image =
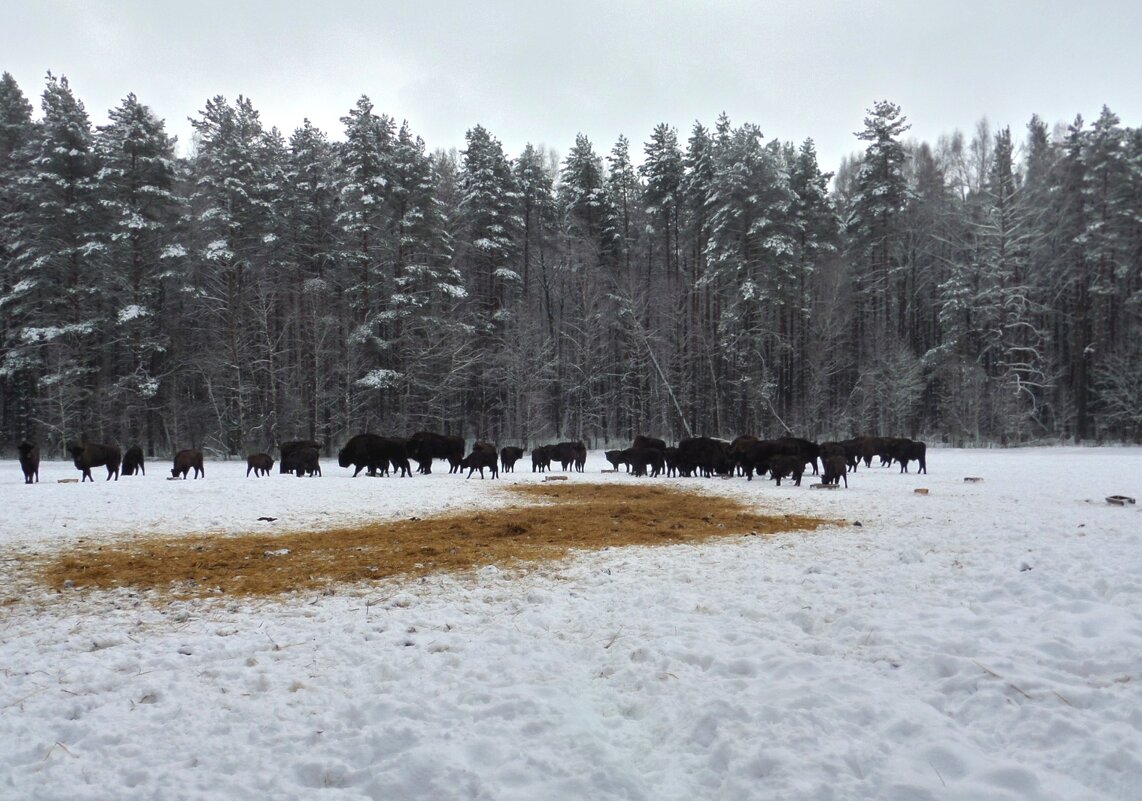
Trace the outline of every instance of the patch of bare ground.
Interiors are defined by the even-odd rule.
[[[714,538],[750,534],[768,536],[787,531],[815,529],[834,521],[782,514],[765,515],[734,499],[656,486],[569,484],[557,486],[528,484],[508,488],[522,500],[497,509],[421,519],[413,518],[316,531],[222,536],[131,538],[29,557],[26,564],[48,588],[133,588],[184,597],[228,595],[265,597],[298,591],[320,590],[336,584],[468,570],[492,564],[506,568],[562,558],[572,551],[624,546],[694,543]]]

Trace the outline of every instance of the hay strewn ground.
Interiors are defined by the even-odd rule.
[[[571,550],[696,542],[715,537],[814,529],[831,521],[807,517],[761,514],[732,499],[655,486],[576,484],[510,486],[524,500],[496,510],[477,510],[469,514],[383,522],[363,526],[319,531],[238,536],[158,537],[116,541],[38,557],[34,568],[40,581],[51,588],[77,587],[111,589],[125,587],[157,591],[182,597],[212,595],[267,596],[402,575],[416,576],[447,571],[462,571],[491,564],[503,567],[561,558]]]

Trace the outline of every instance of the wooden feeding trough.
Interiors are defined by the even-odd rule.
[[[1136,499],[1132,497],[1121,495],[1112,495],[1106,497],[1106,500],[1109,504],[1121,506],[1132,505],[1136,503]]]
[[[839,484],[833,484],[815,483],[810,485],[812,489],[819,489],[834,490],[839,489]]]
[[[544,480],[545,482],[552,481],[566,481],[568,476],[545,476]]]
[[[67,478],[65,479],[58,479],[57,482],[63,484],[78,483],[80,479],[72,478]]]
[[[929,488],[915,488],[913,493],[920,495],[925,495],[925,496],[929,494]]]

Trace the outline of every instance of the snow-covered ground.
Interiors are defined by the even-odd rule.
[[[0,580],[26,597],[0,609],[0,799],[490,799],[678,799],[1077,800],[1142,798],[1142,506],[1109,506],[1105,495],[1142,496],[1142,448],[931,451],[927,477],[877,467],[850,475],[850,489],[827,492],[755,480],[641,479],[606,473],[600,452],[571,481],[667,481],[747,498],[776,512],[808,512],[850,523],[813,532],[651,549],[609,549],[514,576],[487,566],[471,575],[338,588],[334,594],[245,602],[222,598],[157,604],[134,593],[48,592],[13,574],[12,554],[127,534],[303,528],[501,503],[503,484],[540,479],[525,471],[496,482],[438,474],[404,479],[355,478],[328,461],[321,479],[244,478],[244,464],[208,462],[204,481],[166,481],[166,463],[149,463],[150,475],[92,484],[56,483],[79,475],[69,463],[44,463],[39,486],[24,486],[16,461],[0,462]]]

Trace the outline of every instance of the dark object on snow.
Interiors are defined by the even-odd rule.
[[[126,476],[132,476],[136,474],[145,475],[145,465],[143,452],[139,446],[131,446],[124,454],[121,466],[121,475]]]
[[[426,431],[420,431],[409,437],[406,446],[408,457],[417,462],[419,473],[430,474],[432,461],[436,459],[446,459],[450,466],[450,474],[460,471],[460,463],[464,457],[464,440],[460,437],[443,435]]]
[[[257,453],[247,455],[247,470],[246,474],[247,478],[253,470],[255,477],[264,476],[268,476],[272,469],[274,462],[273,457],[266,453]]]
[[[501,468],[503,472],[514,472],[514,465],[524,454],[524,449],[516,446],[504,446],[500,452]]]
[[[550,467],[552,457],[551,450],[553,446],[549,445],[545,445],[532,449],[532,460],[533,472],[546,472]]]
[[[822,483],[826,485],[839,486],[840,481],[843,477],[845,487],[847,488],[847,473],[848,463],[845,455],[834,453],[834,454],[823,457],[823,464]]]
[[[175,455],[171,472],[172,478],[179,478],[186,479],[188,474],[193,468],[195,480],[205,476],[203,464],[203,457],[201,451],[194,449],[185,449],[180,451]]]
[[[266,516],[262,516],[256,519],[260,520],[258,521],[273,522],[278,519],[275,517]]]
[[[471,453],[460,462],[460,469],[468,468],[468,478],[470,479],[474,471],[479,469],[482,480],[484,477],[484,468],[489,468],[493,479],[498,478],[498,460],[495,445],[487,443],[476,443]]]
[[[90,468],[100,466],[106,466],[108,473],[106,480],[111,480],[113,475],[116,481],[119,477],[121,461],[121,453],[118,446],[105,444],[101,445],[91,444],[80,445],[73,443],[67,447],[72,456],[75,467],[82,472],[81,482],[88,480],[93,481]]]
[[[1121,506],[1136,504],[1136,499],[1130,496],[1118,495],[1107,496],[1106,501],[1111,504]]]
[[[294,450],[283,456],[280,465],[281,473],[294,473],[297,477],[310,476],[321,476],[320,459],[319,450],[315,447],[302,447],[302,448]]]
[[[32,484],[34,479],[38,484],[39,478],[38,474],[40,461],[40,455],[38,445],[25,441],[18,446],[19,457],[19,461],[25,480],[25,484]]]
[[[560,462],[562,469],[566,471],[573,468],[577,472],[583,472],[586,458],[586,447],[582,441],[573,442],[567,441],[549,447],[551,460]]]
[[[279,464],[279,474],[285,474],[293,471],[286,468],[285,461],[288,455],[301,449],[306,448],[312,448],[320,451],[322,444],[314,440],[294,440],[284,442],[279,445],[279,449],[281,456],[281,461]]]
[[[384,437],[371,433],[364,433],[353,436],[338,453],[338,465],[344,468],[355,467],[353,477],[357,476],[362,469],[367,469],[367,475],[374,476],[379,472],[388,475],[390,465],[403,476],[411,476],[411,472],[407,449],[407,441],[399,438]]]

